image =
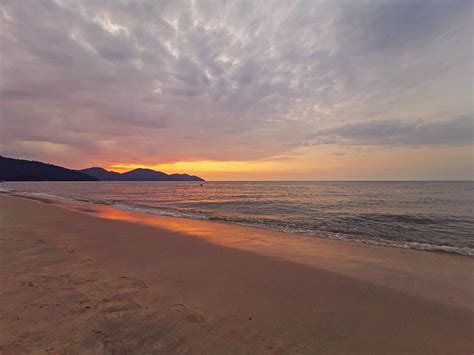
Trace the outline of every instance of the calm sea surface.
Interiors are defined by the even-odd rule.
[[[218,220],[308,235],[409,248],[444,251],[467,255],[474,255],[474,192],[474,182],[206,182],[202,184],[194,182],[24,182],[20,183],[1,183],[0,188],[4,190],[65,197],[93,203],[106,204],[118,209],[171,216]]]

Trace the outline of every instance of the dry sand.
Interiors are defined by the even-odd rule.
[[[247,353],[373,354],[472,354],[474,349],[473,274],[473,258],[444,254],[379,247],[319,239],[308,239],[255,229],[209,222],[149,216],[116,211],[109,208],[81,207],[86,214],[45,203],[2,195],[0,199],[0,353],[183,353],[206,354]]]

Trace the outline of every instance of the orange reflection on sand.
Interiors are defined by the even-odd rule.
[[[133,212],[117,210],[112,208],[105,207],[97,210],[94,214],[102,218],[132,222],[151,226],[169,231],[203,237],[214,240],[221,240],[226,236],[232,236],[231,239],[247,239],[247,233],[243,233],[236,230],[234,226],[218,222],[193,220],[193,219],[180,218]]]
[[[447,297],[439,295],[439,290],[445,287],[435,281],[439,274],[439,263],[444,262],[451,267],[456,256],[387,247],[310,237],[294,234],[271,231],[259,228],[228,224],[215,221],[188,219],[116,210],[109,207],[99,207],[94,215],[103,218],[151,226],[156,229],[156,237],[174,238],[173,232],[199,237],[212,243],[225,247],[248,251],[316,268],[396,290],[405,293],[423,296],[438,302]],[[470,267],[471,260],[467,257],[461,257],[466,263],[461,266],[452,274],[470,281],[470,274],[463,271]],[[416,276],[421,280],[421,284],[406,281],[407,271],[418,270]],[[460,282],[459,294],[469,295],[469,288],[470,282]],[[461,305],[471,307],[467,300],[469,296],[462,296]],[[246,257],[241,260],[245,263]]]
[[[191,219],[132,212],[119,210],[107,207],[101,207],[93,214],[99,217],[109,219],[118,220],[150,226],[163,230],[185,234],[203,238],[216,244],[248,250],[268,249],[278,249],[285,248],[290,245],[294,248],[298,248],[298,240],[304,243],[305,238],[278,232],[253,227],[241,226],[215,221]]]
[[[94,214],[98,217],[151,226],[156,229],[157,238],[171,232],[189,235],[200,238],[221,246],[254,252],[263,255],[276,257],[318,268],[331,268],[331,270],[339,269],[343,273],[357,274],[357,265],[362,265],[372,259],[372,250],[380,247],[331,240],[268,230],[255,227],[237,225],[216,221],[188,219],[118,210],[108,207],[99,207]],[[346,247],[341,247],[341,243],[346,244]],[[357,249],[357,253],[352,251]]]
[[[93,205],[76,201],[67,203],[63,199],[59,204],[67,208],[105,219],[116,220],[149,226],[156,228],[157,236],[172,232],[198,237],[218,245],[256,252],[267,255],[280,257],[308,265],[312,265],[323,256],[338,260],[343,257],[346,262],[356,259],[360,262],[375,247],[366,245],[362,246],[357,243],[344,242],[274,231],[255,227],[245,226],[216,221],[181,218],[120,210],[105,206]],[[359,256],[353,255],[350,248],[361,249]],[[349,243],[352,247],[340,248],[341,243]]]

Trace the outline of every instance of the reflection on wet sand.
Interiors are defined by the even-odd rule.
[[[472,272],[472,258],[442,253],[435,253],[386,247],[350,242],[310,237],[246,226],[235,225],[216,221],[188,219],[125,211],[106,206],[94,205],[87,203],[66,200],[62,200],[58,203],[64,207],[101,218],[147,225],[157,229],[156,236],[160,236],[159,230],[170,231],[204,239],[215,244],[279,258],[320,269],[329,271],[387,287],[410,294],[417,295],[444,302],[446,298],[441,290],[446,289],[445,283],[453,275],[440,276],[440,270],[453,270],[460,282],[450,286],[451,290],[462,296],[455,301],[461,306],[474,309],[472,302]],[[413,282],[406,282],[408,276]]]

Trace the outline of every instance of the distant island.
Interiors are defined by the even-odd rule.
[[[99,167],[90,168],[79,170],[75,170],[41,162],[11,158],[0,156],[0,180],[7,181],[206,181],[198,176],[183,174],[167,174],[162,172],[149,169],[136,169],[124,173],[120,173],[109,171]]]
[[[197,176],[185,174],[168,174],[150,169],[139,168],[123,173],[111,171],[98,167],[77,170],[80,172],[96,178],[101,181],[205,181],[205,180]]]
[[[34,161],[9,158],[0,156],[0,180],[9,181],[98,181],[99,179],[81,172],[50,164]]]

